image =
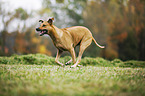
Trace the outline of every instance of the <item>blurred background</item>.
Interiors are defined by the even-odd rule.
[[[93,35],[97,42],[101,45],[105,45],[107,47],[104,49],[100,49],[93,43],[84,52],[83,56],[91,57],[95,57],[99,56],[111,60],[115,58],[119,58],[122,60],[132,60],[130,59],[139,60],[145,60],[145,0],[0,0],[0,56],[10,56],[14,54],[18,54],[19,55],[24,54],[28,54],[33,53],[31,54],[39,53],[46,54],[49,56],[56,56],[56,49],[52,43],[51,38],[47,35],[40,37],[38,33],[34,29],[39,26],[39,19],[48,20],[49,17],[55,17],[54,24],[59,28],[74,26],[84,26],[90,29]],[[79,49],[80,48],[76,48],[78,54]]]

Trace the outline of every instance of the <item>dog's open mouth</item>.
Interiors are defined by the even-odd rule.
[[[44,29],[45,30],[41,30],[39,34],[41,36],[42,36],[48,32],[48,30]]]

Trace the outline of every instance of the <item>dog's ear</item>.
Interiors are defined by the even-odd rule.
[[[43,20],[39,20],[39,22],[43,23],[44,21]]]
[[[48,22],[51,26],[54,20],[54,18],[50,18],[48,21]]]

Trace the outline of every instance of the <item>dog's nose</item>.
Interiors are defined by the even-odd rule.
[[[42,31],[38,28],[36,28],[36,31]]]

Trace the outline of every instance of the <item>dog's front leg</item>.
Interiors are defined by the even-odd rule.
[[[69,61],[67,62],[73,61],[74,65],[76,62],[76,58],[74,48],[71,48],[69,51],[72,57],[73,58]]]
[[[60,57],[63,51],[62,51],[58,49],[57,50],[57,54],[55,60],[55,62],[63,67],[65,67],[65,65],[64,64],[59,62],[58,60]]]
[[[65,64],[67,65],[71,63],[73,60],[74,65],[76,62],[76,58],[74,48],[71,48],[69,51],[72,57],[71,60],[70,60],[66,63]]]

